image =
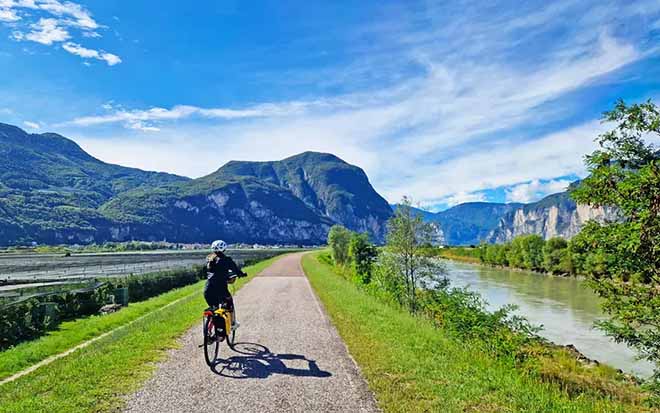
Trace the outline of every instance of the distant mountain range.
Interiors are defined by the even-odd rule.
[[[470,202],[457,205],[444,211],[434,213],[417,208],[413,210],[422,216],[425,221],[435,223],[438,233],[437,242],[450,245],[475,245],[490,238],[493,230],[497,228],[500,221],[506,214],[523,206],[523,204],[513,203],[509,204],[481,202]],[[397,209],[397,205],[392,205],[393,209]]]
[[[72,141],[57,134],[29,134],[15,126],[0,124],[0,246],[34,242],[54,244],[136,240],[165,240],[173,242],[207,242],[220,237],[230,242],[287,243],[314,244],[324,242],[331,224],[339,223],[353,230],[369,232],[375,240],[383,240],[386,221],[392,213],[388,204],[371,186],[364,171],[330,154],[307,152],[281,161],[269,162],[230,162],[212,174],[198,179],[192,179],[169,174],[143,171],[102,162],[88,154]]]
[[[537,234],[546,239],[557,237],[568,239],[576,235],[588,220],[616,220],[616,213],[610,208],[594,208],[574,203],[567,191],[550,195],[536,202],[527,204],[517,203],[504,204],[500,203],[476,202],[460,204],[441,212],[433,213],[416,208],[415,211],[421,215],[425,221],[434,223],[438,232],[438,242],[450,245],[476,245],[482,242],[495,243],[507,242],[520,235]]]
[[[372,187],[364,171],[330,154],[307,152],[280,161],[264,162],[231,161],[206,177],[192,179],[165,173],[143,171],[102,162],[85,152],[73,141],[54,133],[30,134],[17,127],[0,123],[0,246],[30,243],[65,244],[136,240],[182,242],[207,242],[219,238],[232,242],[316,244],[325,242],[330,227],[337,223],[355,231],[368,232],[375,241],[383,241],[392,208]],[[612,211],[579,206],[565,192],[552,195],[532,204],[509,204],[478,202],[464,203],[438,213],[416,210],[437,227],[437,242],[452,245],[469,245],[484,242],[505,242],[520,234],[536,233],[546,238],[554,236],[569,238],[576,234],[587,219],[613,218]]]

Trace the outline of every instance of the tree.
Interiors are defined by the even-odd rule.
[[[340,225],[334,225],[330,230],[328,236],[328,244],[332,251],[333,258],[336,264],[343,265],[349,262],[349,245],[351,237],[351,231]]]
[[[391,275],[400,278],[405,288],[405,297],[401,300],[407,304],[411,313],[416,313],[418,308],[417,297],[418,288],[433,287],[434,283],[440,281],[445,272],[444,268],[438,260],[422,253],[423,246],[432,241],[435,231],[432,225],[424,222],[421,216],[413,212],[410,200],[405,197],[388,222],[387,242],[385,247],[386,255],[386,262],[390,263]]]
[[[364,284],[368,284],[371,279],[372,265],[378,254],[375,246],[370,242],[368,234],[364,233],[360,234],[352,232],[349,245],[349,256],[354,266],[355,271]]]
[[[569,257],[568,248],[568,243],[564,238],[555,237],[546,241],[542,249],[543,253],[543,268],[548,272],[555,274],[569,273],[571,269],[567,268],[570,262],[571,261],[566,258]]]
[[[591,286],[604,300],[604,309],[612,318],[598,325],[618,342],[625,342],[640,352],[642,356],[656,365],[655,379],[660,381],[660,153],[656,147],[645,142],[646,137],[660,138],[660,112],[657,106],[650,101],[629,106],[619,100],[614,109],[604,114],[604,120],[615,125],[612,130],[599,136],[597,140],[599,148],[585,158],[589,174],[572,193],[573,198],[578,202],[597,207],[613,207],[619,212],[620,220],[602,223],[591,222],[586,225],[572,243],[571,247],[579,256],[578,260]]]
[[[543,238],[538,235],[525,235],[517,237],[512,240],[507,256],[510,266],[520,268],[531,270],[541,270],[543,267],[543,250],[544,242]]]

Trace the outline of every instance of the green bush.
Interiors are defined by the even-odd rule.
[[[328,236],[328,244],[332,250],[333,258],[337,264],[343,265],[348,263],[349,259],[349,245],[352,233],[351,231],[340,225],[334,225],[330,230]]]
[[[368,234],[364,233],[360,234],[352,232],[349,244],[349,249],[348,253],[356,274],[360,279],[362,283],[367,284],[370,282],[372,273],[372,266],[378,254],[378,252],[375,245],[370,242]]]
[[[42,335],[47,331],[56,328],[60,321],[69,320],[96,313],[101,307],[109,302],[110,296],[116,288],[125,287],[129,289],[129,302],[135,302],[144,300],[171,290],[195,283],[203,272],[203,267],[194,267],[190,269],[182,269],[146,274],[106,279],[89,288],[38,295],[18,302],[8,304],[0,307],[0,351],[24,341],[36,338]],[[43,310],[42,303],[53,302],[57,304],[57,313],[55,319],[47,317]]]
[[[129,291],[129,300],[132,302],[144,300],[176,288],[179,288],[197,282],[204,267],[193,267],[193,269],[180,269],[149,274],[135,275],[112,279],[109,283],[115,288],[127,287]]]
[[[569,275],[584,274],[584,271],[597,271],[605,264],[604,257],[589,256],[581,252],[584,248],[573,240],[570,242],[558,237],[545,241],[539,235],[525,235],[514,238],[510,243],[500,244],[482,244],[479,248],[479,258],[481,262],[490,265],[510,267],[555,274]]]
[[[555,237],[557,238],[552,238],[546,241],[542,249],[543,253],[543,267],[545,271],[555,274],[568,274],[572,272],[572,262],[570,259],[570,254],[568,248],[568,242],[561,238]]]
[[[0,330],[2,333],[0,336],[0,351],[21,341],[37,337],[44,332],[44,328],[43,320],[40,320],[39,313],[39,300],[35,298],[31,298],[20,302],[10,306],[6,306],[0,309]]]

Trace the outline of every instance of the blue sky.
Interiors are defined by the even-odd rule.
[[[621,97],[631,102],[657,97],[660,89],[660,1],[620,1],[560,0],[551,2],[395,1],[274,1],[238,2],[124,1],[0,0],[0,121],[15,124],[33,132],[55,131],[71,138],[95,156],[109,162],[196,177],[210,173],[230,159],[259,160],[278,159],[307,150],[331,152],[365,169],[377,190],[393,203],[406,194],[424,206],[437,209],[472,200],[528,202],[564,188],[567,183],[584,175],[582,156],[594,149],[593,138],[608,127],[599,122],[600,114]]]

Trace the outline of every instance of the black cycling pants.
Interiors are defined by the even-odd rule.
[[[233,312],[234,310],[234,306],[233,299],[231,295],[224,296],[216,294],[213,294],[209,292],[205,292],[204,297],[209,307],[220,307],[221,304],[224,304],[226,309]]]

